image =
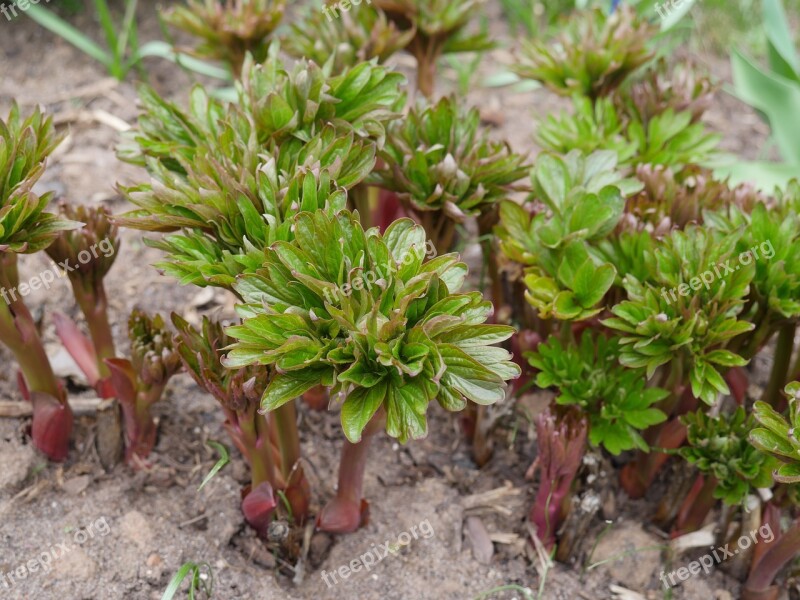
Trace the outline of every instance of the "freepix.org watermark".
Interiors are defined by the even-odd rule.
[[[402,267],[410,264],[416,260],[421,260],[426,257],[430,259],[436,257],[437,252],[431,240],[427,240],[424,246],[418,248],[414,246],[408,251],[396,262],[396,266],[383,269],[379,267],[373,270],[367,271],[352,278],[350,282],[332,290],[325,289],[323,294],[326,301],[331,304],[351,295],[354,290],[358,291],[363,289],[370,290],[373,285],[381,286],[387,276],[394,273]]]
[[[77,547],[96,537],[104,537],[110,533],[110,528],[105,516],[101,517],[84,528],[79,529],[74,532],[70,541],[57,544],[29,559],[10,571],[5,573],[0,570],[0,589],[10,589],[20,581],[27,579],[31,575],[40,571],[47,573],[51,570],[52,562],[61,558],[70,553]]]
[[[687,0],[665,0],[662,7],[662,2],[655,2],[655,9],[658,14],[662,20],[666,19],[673,11],[679,9]]]
[[[775,256],[775,250],[770,239],[755,246],[750,249],[739,254],[738,265],[729,259],[724,263],[714,265],[714,269],[705,271],[698,276],[690,279],[689,283],[683,283],[672,289],[661,288],[661,295],[668,304],[677,301],[676,291],[679,295],[686,297],[690,295],[690,291],[698,291],[703,285],[708,290],[715,279],[723,277],[738,271],[742,266],[746,266],[761,258],[769,260]],[[762,255],[759,256],[759,249]]]
[[[435,534],[434,529],[429,520],[425,519],[417,525],[411,527],[408,532],[404,531],[397,537],[396,541],[387,540],[381,545],[373,543],[372,548],[358,558],[354,559],[347,565],[343,565],[329,573],[323,569],[321,576],[328,588],[338,583],[337,574],[344,580],[349,578],[351,574],[362,571],[368,571],[387,557],[396,554],[401,547],[409,545],[412,540],[432,538]]]
[[[722,547],[715,548],[711,546],[712,552],[702,556],[697,560],[668,573],[662,571],[659,578],[662,582],[665,589],[669,588],[689,579],[692,575],[698,575],[702,569],[706,576],[715,565],[735,556],[742,551],[759,542],[759,537],[766,543],[772,542],[775,536],[770,524],[765,524],[746,535],[742,535],[736,542],[736,548],[730,549],[730,543]]]
[[[9,22],[10,21],[18,16],[17,8],[22,11],[27,11],[32,4],[39,4],[40,0],[16,0],[16,2],[11,2],[9,6],[4,3],[0,3],[0,10]],[[49,4],[50,0],[43,0]]]
[[[323,14],[327,17],[328,21],[333,21],[334,17],[339,19],[340,15],[337,11],[337,9],[347,13],[354,6],[360,5],[362,1],[372,5],[372,0],[342,0],[337,3],[323,4],[322,9]]]
[[[49,290],[52,283],[57,279],[75,270],[81,265],[87,264],[92,260],[99,257],[100,253],[107,258],[113,255],[115,251],[113,243],[109,239],[105,239],[87,249],[82,251],[77,255],[78,265],[71,265],[69,259],[59,263],[52,262],[51,268],[30,279],[27,283],[21,283],[15,288],[10,289],[0,288],[0,295],[7,304],[17,301],[17,294],[24,297],[36,290],[43,288]]]

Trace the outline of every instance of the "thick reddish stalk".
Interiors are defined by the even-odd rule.
[[[744,587],[742,596],[743,600],[761,600],[777,597],[778,588],[773,584],[780,571],[800,554],[800,518],[795,520],[790,529],[773,542],[770,547],[753,566]],[[777,537],[778,532],[774,532]]]
[[[16,254],[0,253],[0,286],[5,294],[0,303],[0,340],[6,344],[14,355],[22,372],[23,382],[22,392],[33,404],[33,425],[32,434],[34,445],[52,460],[60,461],[66,458],[74,418],[62,387],[56,378],[44,348],[33,317],[16,290],[18,286],[17,261]]]
[[[281,458],[281,471],[286,482],[285,494],[292,510],[292,517],[301,524],[307,517],[310,507],[310,487],[304,473],[301,461],[301,452],[297,424],[297,415],[294,401],[285,404],[274,411],[271,416],[274,421],[277,432]]]
[[[378,413],[370,422],[362,433],[362,439],[355,444],[345,439],[340,459],[337,494],[322,510],[317,520],[317,529],[333,533],[352,533],[365,524],[368,517],[368,503],[363,497],[363,484],[369,449],[373,438],[383,427],[384,414]]]
[[[716,500],[713,495],[718,483],[715,477],[711,476],[705,477],[699,475],[693,487],[685,499],[678,515],[672,537],[678,536],[699,529],[710,512],[716,504]]]

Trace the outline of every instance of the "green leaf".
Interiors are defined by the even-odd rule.
[[[369,388],[357,388],[350,392],[342,407],[341,416],[341,421],[344,433],[351,443],[358,443],[361,439],[363,430],[383,403],[387,394],[387,383],[384,378],[379,384]]]
[[[279,373],[274,376],[264,393],[261,402],[262,410],[272,411],[293,400],[312,388],[323,383],[327,369],[307,369],[300,371],[295,371],[283,374]]]

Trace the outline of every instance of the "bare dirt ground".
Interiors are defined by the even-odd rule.
[[[524,517],[536,488],[523,476],[535,457],[535,439],[528,415],[547,404],[543,395],[526,398],[527,414],[510,403],[496,408],[495,456],[483,470],[476,467],[452,417],[433,408],[429,439],[402,448],[385,436],[375,444],[367,474],[366,495],[372,505],[370,525],[346,537],[315,536],[303,571],[290,578],[246,527],[239,509],[240,489],[248,474],[239,456],[199,493],[196,487],[217,459],[204,442],[210,438],[227,444],[216,403],[198,389],[186,374],[173,379],[167,399],[156,407],[161,432],[150,472],[135,473],[122,464],[107,474],[93,450],[97,424],[91,415],[79,418],[70,459],[62,465],[49,464],[29,445],[27,419],[0,419],[0,576],[55,548],[60,556],[47,567],[7,586],[0,578],[0,597],[23,600],[142,600],[159,598],[171,577],[185,561],[207,562],[213,569],[217,599],[469,600],[497,587],[513,584],[539,590],[543,599],[612,598],[611,585],[635,590],[647,599],[664,597],[660,587],[661,553],[651,547],[665,543],[665,537],[644,523],[658,497],[658,485],[644,501],[630,502],[618,491],[614,521],[609,527],[598,518],[585,547],[596,547],[587,565],[624,554],[622,559],[590,569],[557,564],[542,577],[541,565],[528,550]],[[27,108],[42,103],[70,135],[50,163],[41,189],[53,189],[72,202],[107,204],[115,213],[127,209],[114,185],[135,182],[145,174],[116,160],[113,150],[120,137],[108,115],[133,125],[137,116],[135,84],[110,82],[101,66],[22,16],[11,23],[0,19],[0,112],[5,114],[13,98]],[[174,310],[196,320],[201,313],[231,314],[232,300],[223,293],[181,287],[152,268],[159,254],[143,245],[139,233],[126,231],[122,253],[107,282],[118,349],[124,349],[126,317],[134,306],[167,314]],[[536,120],[562,105],[548,93],[482,89],[475,87],[468,97],[494,125],[497,138],[507,139],[518,152],[536,152],[530,137]],[[300,429],[317,508],[332,495],[341,434],[337,415],[302,411]],[[723,93],[707,119],[725,138],[723,148],[754,157],[767,130],[751,111]],[[333,571],[427,520],[434,533],[397,550],[371,569],[329,586],[321,573]],[[62,279],[50,292],[28,297],[54,356],[59,353],[49,315],[57,308],[79,318],[67,281]],[[709,577],[694,577],[674,591],[673,598],[700,600],[737,597],[738,583],[718,569]],[[151,83],[160,93],[184,102],[192,79],[169,63],[148,60],[145,65]],[[492,559],[478,561],[463,524],[469,515],[479,517],[495,543]],[[19,400],[12,357],[0,346],[0,400]],[[142,40],[160,38],[152,2],[140,3]],[[480,79],[513,60],[507,48],[491,52],[482,63]],[[22,259],[22,277],[40,272],[47,263],[41,255]],[[730,77],[725,59],[709,56],[704,61],[722,80]],[[491,25],[498,35],[515,44],[496,14]],[[75,19],[83,31],[99,30],[86,13]],[[494,592],[492,598],[521,598],[519,590]],[[73,380],[73,397],[92,395]],[[58,355],[59,370],[67,372],[70,366]],[[407,69],[408,59],[401,56],[397,63]],[[94,536],[81,534],[92,524]],[[488,499],[483,492],[502,490]]]

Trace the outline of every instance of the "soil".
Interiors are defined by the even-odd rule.
[[[268,553],[245,525],[239,509],[240,490],[247,480],[246,466],[238,455],[199,493],[197,487],[217,459],[206,440],[227,442],[216,403],[183,374],[173,380],[166,399],[155,407],[160,433],[149,471],[136,473],[122,464],[106,473],[93,446],[97,430],[94,416],[80,416],[74,434],[74,448],[65,464],[50,464],[32,449],[27,433],[30,419],[0,419],[0,597],[23,600],[143,600],[160,598],[173,574],[186,562],[207,563],[214,577],[214,599],[251,599],[468,600],[494,589],[491,598],[523,598],[519,585],[546,599],[661,598],[662,552],[646,548],[666,543],[664,535],[645,523],[660,493],[656,485],[645,500],[633,502],[617,491],[615,517],[608,526],[598,517],[583,545],[590,557],[583,566],[554,565],[547,569],[529,546],[524,518],[536,488],[524,475],[535,458],[535,437],[529,417],[548,403],[546,395],[528,395],[521,404],[495,407],[494,456],[486,467],[477,468],[453,418],[432,407],[428,439],[402,447],[385,436],[376,441],[367,472],[366,496],[371,502],[371,522],[355,534],[334,538],[316,533],[308,558],[294,573]],[[135,73],[123,84],[109,79],[102,66],[22,16],[11,22],[0,21],[0,112],[5,114],[13,98],[26,108],[42,103],[69,135],[52,159],[40,188],[53,190],[71,202],[102,203],[119,213],[127,208],[115,186],[140,181],[145,173],[114,158],[119,135],[108,115],[132,125],[137,117]],[[133,306],[166,314],[176,310],[196,322],[202,314],[232,316],[232,299],[224,293],[179,286],[151,266],[160,256],[143,244],[139,232],[124,231],[122,254],[107,280],[117,348],[125,348],[125,321]],[[474,86],[467,97],[482,110],[497,139],[507,139],[517,152],[536,153],[531,137],[535,121],[564,104],[547,91],[523,92]],[[300,431],[317,509],[332,495],[341,436],[337,415],[300,409]],[[722,93],[706,119],[724,137],[723,148],[748,157],[756,156],[768,130],[754,113],[728,95]],[[29,305],[42,319],[42,333],[62,373],[71,371],[56,343],[50,314],[59,309],[80,320],[67,283],[63,279],[48,292],[28,296]],[[739,583],[718,569],[709,576],[697,576],[675,589],[672,598],[698,600],[736,597]],[[148,59],[144,65],[149,81],[161,94],[184,103],[193,79],[168,62]],[[402,541],[413,528],[423,533],[370,568],[333,583],[323,577],[385,543]],[[19,400],[12,358],[0,345],[0,400]],[[139,2],[141,40],[160,39],[153,2]],[[505,68],[514,59],[507,48],[490,52],[481,65],[477,81]],[[43,254],[22,258],[22,280],[47,268]],[[516,44],[492,2],[491,29],[512,48]],[[709,55],[702,60],[723,82],[730,79],[726,59]],[[100,34],[88,11],[73,19],[79,30]],[[39,569],[12,583],[2,576],[30,563]],[[73,374],[70,385],[73,397],[93,396]],[[53,549],[57,555],[44,570],[34,560]],[[408,73],[409,58],[400,56],[395,63]],[[619,597],[613,585],[639,594]],[[446,87],[453,88],[452,74],[445,69]],[[686,555],[678,559],[679,567],[692,559]],[[480,494],[498,489],[488,500]],[[594,568],[591,564],[621,556]]]

